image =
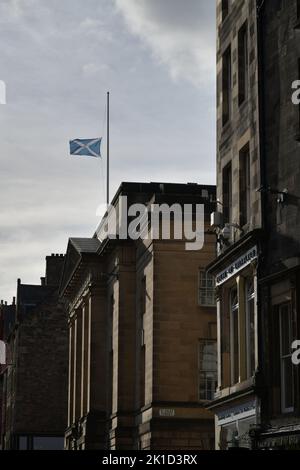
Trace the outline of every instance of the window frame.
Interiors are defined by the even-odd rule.
[[[224,223],[232,223],[232,205],[233,187],[233,183],[232,179],[233,175],[232,170],[232,163],[231,161],[226,165],[225,165],[222,171],[222,195],[223,211]]]
[[[221,0],[221,13],[222,21],[223,23],[228,16],[229,14],[229,0]]]
[[[248,100],[249,92],[249,50],[248,27],[248,21],[245,21],[241,27],[238,32],[238,103],[240,107]]]
[[[293,324],[291,302],[286,302],[288,303],[281,304],[278,309],[279,315],[279,324],[280,356],[280,379],[281,401],[281,412],[284,414],[292,414],[295,410],[295,404],[294,381],[294,373],[292,361],[292,349],[289,354],[283,354],[283,325],[282,320],[283,316],[288,314],[284,312],[286,308],[289,316],[289,327],[290,343],[292,346]],[[292,383],[292,395],[293,407],[286,407],[286,396],[285,373],[285,369],[284,365],[287,360],[290,360],[291,364],[292,375],[291,379]]]
[[[249,277],[245,279],[245,300],[246,306],[245,304],[246,334],[246,343],[247,365],[246,363],[247,369],[247,377],[250,378],[254,375],[255,371],[255,335],[253,338],[253,345],[251,345],[251,320],[250,307],[250,303],[253,302],[253,323],[255,320],[255,298],[256,300],[255,289],[254,278]],[[253,372],[252,369],[251,364],[252,346],[254,349],[254,357]],[[250,282],[253,286],[253,291],[249,295],[249,286]],[[254,326],[254,336],[255,334],[255,324]]]
[[[224,127],[230,122],[232,113],[232,54],[231,43],[224,52],[222,56],[222,126]],[[224,105],[227,105],[226,113],[225,110],[226,106]]]
[[[217,340],[213,339],[199,339],[198,344],[198,401],[207,403],[212,401],[216,392],[218,384],[218,369],[217,360],[218,356],[217,345]],[[200,358],[204,356],[204,350],[205,346],[209,346],[211,345],[215,346],[215,369],[207,369],[203,368],[204,361]],[[213,391],[208,386],[208,381],[209,377],[215,384],[215,390],[212,397],[208,395]],[[201,394],[201,384],[203,383],[202,374],[207,374],[204,380],[205,386],[204,391],[205,389],[205,399]],[[208,376],[212,373],[212,377]]]
[[[231,385],[233,386],[239,383],[239,360],[240,362],[239,353],[239,345],[240,341],[239,334],[239,306],[238,291],[237,287],[234,287],[229,290],[229,297],[230,319],[230,361]],[[237,303],[233,304],[232,300],[234,291],[236,293]],[[237,331],[237,344],[235,344],[235,334]],[[237,352],[235,350],[237,346]]]
[[[205,269],[201,268],[199,268],[198,273],[198,306],[202,307],[211,308],[215,308],[216,306],[215,280],[214,276],[208,273]],[[207,302],[209,297],[211,297],[207,294],[212,294],[212,303]],[[201,296],[201,292],[204,292],[204,296],[205,302],[202,302]],[[209,283],[212,283],[212,287],[209,286]],[[204,284],[203,286],[203,282],[204,280]]]
[[[250,149],[249,142],[239,151],[239,210],[240,226],[244,227],[250,224],[251,212],[251,170]]]

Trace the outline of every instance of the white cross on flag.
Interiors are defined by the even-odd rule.
[[[100,146],[101,148],[101,138],[96,138],[92,139],[78,139],[70,141],[70,154],[73,155],[82,156],[101,157]]]

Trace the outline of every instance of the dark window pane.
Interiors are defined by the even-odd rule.
[[[229,11],[229,0],[222,0],[222,20],[223,22],[228,15]]]
[[[250,182],[250,158],[249,145],[247,145],[240,153],[239,163],[240,165],[239,173],[240,179],[239,189],[240,193],[239,197],[240,209],[240,226],[242,227],[250,222],[250,197],[251,193]]]
[[[224,223],[230,223],[232,219],[232,167],[230,162],[223,170],[223,189],[222,187],[223,195],[223,209]]]
[[[239,102],[240,106],[247,98],[248,94],[248,39],[247,34],[248,36],[248,30],[247,23],[245,23],[240,30],[238,34],[238,73],[239,95]]]
[[[33,440],[33,449],[36,450],[63,450],[64,448],[64,438],[62,437],[34,437]]]
[[[27,436],[20,436],[19,439],[19,450],[27,450],[28,446],[27,448]]]
[[[223,99],[222,116],[223,126],[229,121],[231,112],[231,99],[232,95],[231,91],[232,84],[231,73],[231,47],[229,47],[223,56],[222,79],[222,101]]]
[[[249,316],[248,322],[249,320],[249,343],[250,351],[247,352],[250,356],[250,368],[249,375],[252,377],[255,371],[255,335],[254,314],[254,299],[252,299],[248,301]]]
[[[233,289],[231,292],[231,343],[232,377],[232,385],[238,383],[239,379],[239,335],[238,326],[239,328],[238,319],[238,302],[237,289]]]
[[[294,394],[293,393],[293,366],[290,356],[289,358],[283,359],[283,375],[284,397],[284,401],[283,406],[285,410],[293,409],[294,402],[293,398]]]

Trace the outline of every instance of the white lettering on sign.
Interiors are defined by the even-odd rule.
[[[217,414],[218,425],[223,425],[227,424],[243,419],[255,416],[258,409],[258,405],[256,401],[257,400],[253,400],[244,404],[225,410]]]
[[[223,271],[219,273],[216,277],[216,286],[219,286],[223,284],[254,261],[258,256],[258,252],[257,247],[254,247],[234,262]]]
[[[174,417],[175,415],[175,409],[160,409],[159,412],[159,416],[164,417]]]

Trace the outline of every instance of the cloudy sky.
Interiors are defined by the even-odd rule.
[[[16,280],[19,276],[24,283],[37,283],[44,272],[44,259],[47,254],[65,252],[68,236],[91,236],[98,222],[97,209],[105,200],[104,177],[105,161],[68,156],[68,140],[74,138],[87,138],[105,134],[105,112],[106,90],[111,91],[111,193],[115,192],[121,181],[148,181],[215,183],[215,2],[211,0],[0,0],[0,77],[7,85],[7,105],[0,105],[0,298],[10,301],[15,292]]]

